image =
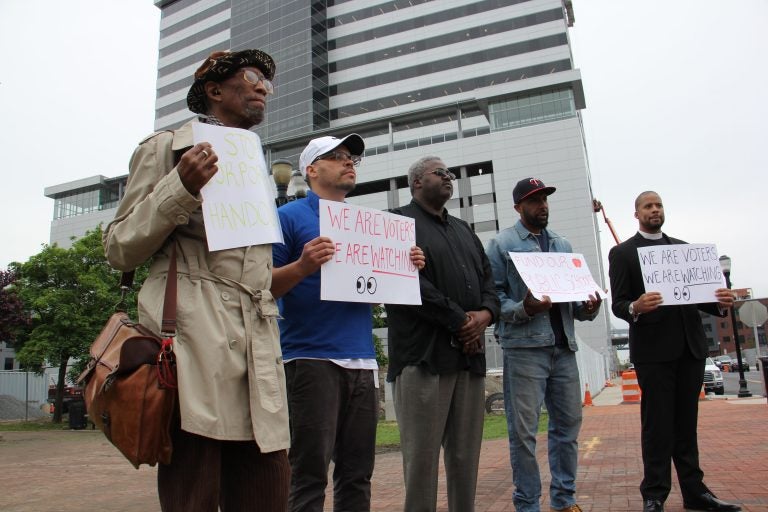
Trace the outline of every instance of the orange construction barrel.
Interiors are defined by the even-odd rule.
[[[640,403],[641,395],[641,391],[638,382],[636,372],[633,370],[627,370],[622,373],[622,390],[623,404],[633,404]]]

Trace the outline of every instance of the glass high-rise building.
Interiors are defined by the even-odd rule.
[[[580,73],[573,61],[567,32],[575,17],[569,0],[155,0],[161,11],[155,129],[177,128],[194,115],[186,109],[186,95],[196,68],[214,50],[258,48],[270,53],[276,61],[275,94],[268,99],[266,122],[255,128],[264,143],[268,163],[285,158],[298,167],[298,156],[310,138],[328,134],[341,136],[355,131],[365,138],[367,149],[350,202],[382,210],[410,202],[406,176],[409,165],[423,155],[439,155],[459,177],[448,210],[469,223],[484,243],[519,219],[512,205],[512,190],[517,180],[533,176],[558,189],[550,199],[550,227],[570,240],[576,252],[584,253],[595,279],[605,282],[580,112],[586,107]],[[576,323],[581,340],[605,355],[610,344],[607,306],[594,322]]]

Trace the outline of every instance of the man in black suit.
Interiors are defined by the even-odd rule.
[[[685,242],[670,237],[660,231],[665,219],[663,205],[658,193],[647,191],[640,194],[635,201],[635,216],[638,220],[639,230],[635,236],[613,248],[608,255],[613,314],[629,323],[630,360],[634,363],[641,391],[642,451],[644,474],[640,489],[644,502],[644,512],[664,512],[663,504],[671,489],[671,460],[675,464],[685,508],[689,510],[714,511],[740,511],[741,507],[718,499],[703,483],[703,473],[699,465],[697,437],[698,398],[703,381],[705,359],[707,355],[706,341],[698,309],[722,317],[733,304],[734,298],[730,290],[722,287],[716,291],[717,303],[708,304],[663,306],[661,293],[652,291],[645,292],[637,248],[654,245],[681,244]]]

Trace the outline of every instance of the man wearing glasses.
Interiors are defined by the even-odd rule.
[[[330,136],[313,139],[300,155],[300,169],[310,187],[307,197],[284,205],[278,210],[285,243],[273,245],[274,267],[272,293],[281,299],[281,342],[285,361],[292,443],[289,454],[292,475],[289,507],[292,512],[323,512],[329,462],[334,460],[334,510],[362,512],[370,510],[370,482],[374,465],[376,428],[379,410],[378,389],[378,370],[372,336],[372,312],[370,304],[320,300],[320,267],[334,255],[334,243],[327,237],[319,236],[319,199],[343,202],[355,186],[357,169],[364,151],[364,140],[355,133],[340,139]],[[413,249],[410,257],[417,267],[423,266],[423,257]]]
[[[419,274],[422,306],[387,305],[389,354],[388,381],[394,382],[394,404],[400,429],[405,485],[405,512],[436,510],[439,455],[443,446],[449,510],[453,512],[472,512],[474,507],[484,414],[484,382],[486,367],[484,348],[484,331],[499,315],[499,301],[495,292],[490,265],[480,241],[467,223],[448,214],[445,205],[452,195],[455,176],[438,157],[428,156],[417,160],[408,170],[408,181],[412,196],[411,203],[392,212],[416,219],[416,244],[423,249],[428,264]]]
[[[262,510],[283,511],[287,508],[290,471],[286,449],[289,445],[288,410],[276,315],[275,302],[271,295],[271,244],[266,244],[215,251],[208,251],[200,190],[217,173],[217,156],[208,142],[193,144],[193,124],[198,122],[247,129],[262,122],[276,64],[268,54],[255,50],[213,52],[199,67],[187,95],[188,108],[199,116],[175,131],[158,132],[140,143],[131,158],[129,182],[115,218],[104,231],[104,246],[107,259],[114,268],[127,272],[150,260],[150,272],[139,295],[139,322],[160,333],[165,285],[170,259],[175,253],[178,267],[177,335],[173,343],[178,373],[179,415],[172,428],[173,454],[169,464],[159,464],[157,477],[160,508],[165,512]],[[254,359],[253,353],[270,355]]]

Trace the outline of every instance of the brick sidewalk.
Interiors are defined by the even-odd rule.
[[[136,472],[97,431],[57,431],[34,433],[0,432],[0,510],[11,512],[30,512],[95,510],[129,512],[146,512],[159,510],[155,490],[155,469],[144,466]],[[742,503],[746,512],[768,512],[768,406],[764,398],[703,401],[700,408],[699,439],[702,465],[709,487],[722,498]],[[599,405],[584,409],[584,421],[580,439],[580,462],[577,484],[579,502],[585,511],[599,512],[642,511],[638,487],[641,478],[639,405]],[[477,512],[511,511],[511,478],[506,439],[483,442],[476,506]],[[377,454],[372,493],[374,512],[401,511],[403,500],[401,456],[399,452]],[[680,512],[684,509],[676,482],[665,509],[669,512]],[[543,487],[547,491],[548,477],[544,436],[539,441],[538,456],[544,478]],[[444,474],[440,475],[438,510],[447,511]],[[607,395],[601,393],[595,400],[596,404],[605,403]],[[548,496],[544,495],[543,510],[548,512]],[[329,495],[326,510],[331,510]]]
[[[733,400],[714,400],[701,402],[699,418],[699,441],[701,462],[707,485],[722,499],[741,503],[745,512],[768,512],[768,407],[765,398]],[[638,487],[642,476],[639,405],[609,405],[585,408],[579,448],[579,468],[577,480],[578,502],[585,512],[642,511],[642,505]],[[513,511],[511,473],[506,439],[483,442],[476,505],[476,512]],[[377,456],[373,488],[373,511],[400,511],[403,501],[400,452]],[[545,436],[540,435],[537,445],[537,457],[541,468],[543,493],[542,510],[549,511],[548,490],[549,479]],[[676,481],[665,508],[669,512],[679,512],[683,510],[679,488]],[[438,503],[438,511],[448,511],[444,475],[441,470]]]

